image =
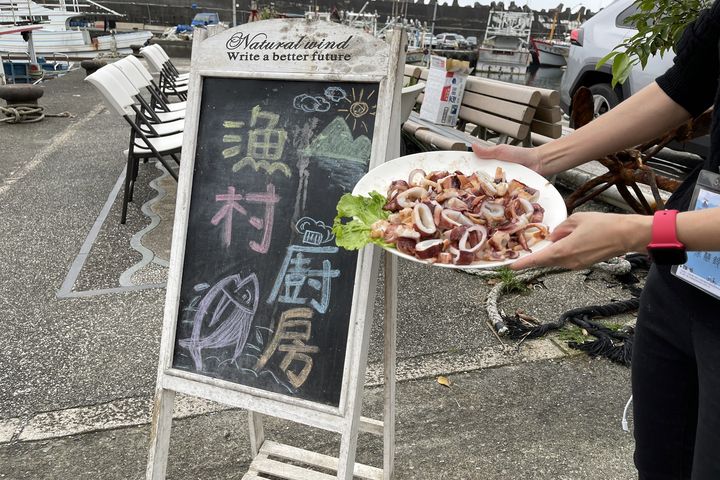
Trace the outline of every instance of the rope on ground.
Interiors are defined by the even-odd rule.
[[[518,312],[513,316],[507,316],[498,306],[499,299],[506,290],[509,284],[526,284],[541,276],[567,270],[560,268],[536,268],[508,277],[505,270],[476,270],[464,269],[465,272],[484,278],[503,278],[490,291],[486,300],[486,308],[490,322],[495,332],[500,335],[507,335],[513,339],[538,338],[552,331],[562,329],[569,321],[597,339],[583,342],[568,342],[569,347],[584,351],[592,356],[604,356],[617,363],[629,365],[631,360],[633,333],[632,329],[625,331],[613,330],[592,320],[593,318],[606,317],[638,309],[640,289],[633,285],[639,281],[631,274],[634,269],[648,269],[650,263],[647,255],[631,254],[621,258],[614,258],[605,262],[601,262],[590,267],[589,271],[597,270],[611,274],[627,285],[633,297],[627,300],[617,301],[604,305],[597,305],[572,309],[562,314],[557,321],[541,324],[528,321],[528,316]]]
[[[35,123],[40,121],[47,117],[53,117],[74,118],[74,115],[67,111],[56,114],[48,114],[44,112],[44,107],[30,104],[18,104],[5,107],[0,106],[0,123],[8,123],[12,124],[21,123]]]

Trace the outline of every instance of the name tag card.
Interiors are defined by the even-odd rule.
[[[688,283],[720,300],[720,252],[696,252],[688,252],[688,259],[685,264],[672,267],[671,272]],[[696,187],[690,205],[690,210],[698,210],[708,208],[720,208],[720,175],[704,170],[699,175]]]

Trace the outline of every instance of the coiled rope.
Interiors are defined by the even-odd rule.
[[[552,331],[559,330],[568,323],[572,323],[597,339],[580,343],[568,342],[570,347],[584,351],[592,356],[604,356],[617,363],[629,365],[631,360],[633,331],[614,331],[592,320],[593,318],[606,317],[638,309],[640,289],[631,284],[638,282],[632,275],[632,270],[649,268],[649,261],[646,255],[631,254],[621,258],[616,258],[593,265],[589,269],[606,272],[613,275],[628,286],[633,298],[607,304],[576,308],[563,313],[557,321],[541,324],[528,321],[528,317],[517,313],[513,316],[505,315],[498,307],[499,298],[507,288],[506,282],[500,281],[491,289],[486,300],[486,309],[492,328],[500,335],[507,335],[511,338],[522,340],[541,337]],[[512,277],[513,282],[526,284],[544,275],[565,271],[563,268],[551,267],[531,269]],[[484,278],[501,278],[504,274],[498,270],[476,270],[464,269],[465,272]]]
[[[4,107],[0,106],[0,114],[3,114],[0,118],[0,123],[7,123],[11,124],[22,123],[33,123],[41,121],[46,117],[53,117],[74,118],[74,115],[67,111],[56,114],[48,114],[44,112],[44,107],[38,105],[28,104],[14,104],[14,105]]]

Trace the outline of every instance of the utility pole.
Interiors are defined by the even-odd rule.
[[[434,34],[436,18],[437,14],[437,5],[439,0],[435,0],[433,16],[432,21],[430,35],[431,33],[430,41],[428,59],[428,68],[430,65],[430,59],[432,55],[433,51],[433,47],[432,42],[435,36]]]

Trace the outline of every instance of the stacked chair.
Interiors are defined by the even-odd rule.
[[[110,110],[118,114],[129,124],[131,129],[129,147],[124,153],[127,157],[121,224],[126,222],[128,204],[132,199],[140,161],[154,158],[161,162],[170,175],[177,180],[177,174],[168,157],[179,165],[179,154],[182,148],[185,111],[185,98],[168,92],[163,86],[166,82],[162,80],[155,82],[153,76],[137,58],[130,56],[116,62],[105,66],[86,78],[102,95]],[[171,103],[168,98],[173,95],[183,99],[179,102]],[[188,92],[186,83],[183,92]]]
[[[149,45],[141,49],[140,52],[146,60],[151,71],[159,76],[158,87],[165,96],[174,96],[182,100],[186,100],[187,96],[188,78],[187,74],[180,74],[160,45]]]

